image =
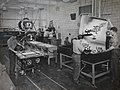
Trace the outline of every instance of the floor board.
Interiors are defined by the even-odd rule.
[[[56,65],[54,60],[51,60],[51,64],[49,65],[48,66],[47,61],[46,59],[42,59],[40,65],[40,67],[35,72],[35,73],[30,72],[32,71],[27,72],[27,75],[25,76],[18,75],[18,78],[13,77],[12,80],[15,85],[17,89],[18,90],[120,90],[120,86],[116,87],[111,84],[109,76],[106,76],[102,78],[99,78],[97,81],[97,85],[96,83],[97,88],[95,88],[91,87],[91,83],[88,80],[90,79],[83,77],[80,79],[81,83],[81,85],[79,86],[73,83],[72,78],[72,70],[69,69],[64,67],[61,70],[59,67],[59,60],[57,64]],[[6,65],[6,67],[7,67],[9,63],[8,62],[5,57],[5,55],[8,56],[8,50],[6,48],[8,47],[4,47],[0,48],[0,62],[3,62],[1,63]]]

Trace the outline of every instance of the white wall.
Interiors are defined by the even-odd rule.
[[[70,17],[70,13],[76,13],[77,16],[78,16],[78,12],[80,6],[90,5],[92,4],[92,0],[78,0],[77,2],[73,3],[58,3],[57,5],[50,8],[50,16],[49,14],[50,19],[53,19],[56,25],[56,29],[62,34],[62,39],[63,41],[65,37],[68,36],[69,31],[72,35],[74,37],[78,35],[78,27],[77,25],[78,21],[78,17],[77,18],[77,20],[71,20]],[[100,0],[102,1],[101,6],[101,18],[110,19],[111,23],[116,27],[118,28],[118,33],[119,43],[120,41],[120,0]],[[59,7],[59,11],[56,10],[56,7]],[[57,27],[59,26],[60,28]]]
[[[77,25],[79,21],[79,8],[80,6],[89,5],[92,3],[91,0],[82,0],[82,2],[81,2],[78,0],[77,2],[71,3],[58,3],[56,6],[50,7],[50,13],[49,18],[52,20],[54,20],[55,26],[58,32],[61,33],[62,38],[62,42],[64,41],[65,37],[67,37],[70,32],[72,37],[77,37],[78,33],[78,29],[79,29],[78,25]],[[71,20],[70,14],[72,13],[76,13],[76,20]],[[59,8],[59,10],[57,10],[55,9]]]
[[[118,28],[118,33],[119,43],[120,45],[120,0],[102,0],[102,5],[101,9],[102,13],[100,14],[102,14],[102,18],[110,19],[111,23],[116,27]]]

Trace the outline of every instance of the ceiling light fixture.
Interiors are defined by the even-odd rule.
[[[3,11],[7,10],[7,8],[5,6],[1,9],[3,9]]]
[[[78,0],[61,0],[64,2],[72,2],[70,3],[75,2]]]

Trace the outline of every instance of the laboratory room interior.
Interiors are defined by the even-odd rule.
[[[120,0],[0,0],[0,90],[120,90],[120,9]]]

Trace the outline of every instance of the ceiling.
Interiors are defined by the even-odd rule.
[[[58,2],[62,2],[62,0],[0,0],[0,10],[13,9],[21,9],[25,8],[32,9],[37,9],[42,8],[48,5],[54,5],[58,3]]]
[[[36,9],[43,8],[48,5],[55,5],[59,2],[74,2],[78,0],[0,0],[0,10],[4,10],[15,9],[26,9],[24,8],[29,9]]]

